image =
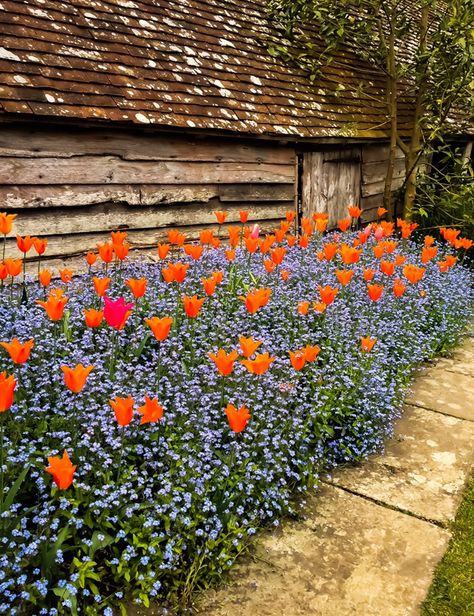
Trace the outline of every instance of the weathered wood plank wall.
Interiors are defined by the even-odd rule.
[[[19,214],[14,229],[21,235],[29,234],[49,238],[47,256],[62,259],[83,253],[105,240],[109,231],[127,228],[132,246],[147,250],[165,236],[169,228],[182,227],[194,238],[205,225],[215,225],[214,210],[224,209],[229,212],[228,223],[239,221],[239,209],[249,209],[251,222],[259,222],[263,227],[275,224],[287,210],[295,207],[296,176],[294,148],[271,144],[247,143],[235,140],[199,138],[89,129],[70,133],[63,129],[2,127],[0,134],[0,209]],[[10,255],[19,256],[14,240],[10,238],[7,249]]]
[[[331,151],[322,151],[303,152],[303,176],[302,195],[303,215],[311,217],[314,212],[327,212],[329,216],[329,228],[335,228],[338,220],[347,216],[347,206],[357,204],[363,209],[362,222],[367,223],[377,219],[377,208],[383,205],[383,196],[389,151],[387,144],[369,144]],[[403,185],[405,174],[404,160],[402,151],[398,149],[392,186],[393,192]]]

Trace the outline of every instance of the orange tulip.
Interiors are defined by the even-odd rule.
[[[363,249],[357,249],[353,247],[348,246],[347,244],[343,244],[339,250],[343,263],[347,265],[352,264],[356,264],[359,260]]]
[[[285,217],[288,222],[290,223],[294,221],[296,216],[296,212],[294,210],[290,210],[285,213]]]
[[[40,283],[43,287],[47,287],[51,283],[52,277],[52,273],[48,270],[43,270],[39,272],[38,278]]]
[[[214,240],[214,235],[213,230],[209,229],[204,229],[204,230],[200,232],[199,239],[200,243],[204,245],[212,245],[212,244]]]
[[[21,252],[25,254],[31,249],[36,238],[28,236],[22,237],[17,235],[16,239],[18,248]]]
[[[167,268],[162,268],[162,273],[164,281],[168,283],[171,283],[175,281],[179,283],[182,283],[186,277],[187,271],[189,267],[189,264],[184,264],[180,262],[170,263]]]
[[[133,279],[132,278],[125,281],[125,283],[130,289],[135,298],[137,299],[141,298],[145,294],[147,286],[147,278]]]
[[[339,291],[339,289],[335,287],[334,288],[328,285],[324,286],[326,287],[319,286],[319,291],[321,300],[326,306],[332,304],[336,296]]]
[[[352,223],[352,219],[350,218],[346,218],[338,221],[338,228],[343,232],[347,231],[351,225]]]
[[[249,238],[244,238],[244,242],[247,250],[250,253],[255,253],[260,243],[260,239],[256,238],[248,237]]]
[[[241,223],[243,224],[247,223],[249,215],[249,212],[246,210],[242,210],[240,211],[239,212],[239,218]]]
[[[2,280],[2,281],[6,279],[8,275],[8,270],[6,265],[4,264],[6,263],[0,263],[0,280]]]
[[[9,214],[5,213],[0,213],[0,234],[7,235],[11,232],[14,219],[16,218],[17,214]]]
[[[34,242],[33,243],[35,250],[36,251],[38,255],[43,255],[45,251],[48,243],[48,239],[46,239],[34,238]]]
[[[93,281],[94,287],[96,292],[99,297],[104,297],[109,287],[111,280],[109,277],[103,278],[93,277]]]
[[[335,274],[339,282],[342,286],[347,286],[352,279],[354,275],[354,271],[352,270],[336,270]]]
[[[232,247],[235,247],[239,244],[241,232],[241,228],[239,227],[232,226],[227,229],[229,236],[229,241]]]
[[[385,240],[383,243],[384,248],[386,253],[388,254],[392,254],[398,246],[398,242],[396,241],[390,240]]]
[[[178,230],[174,229],[168,231],[168,239],[170,243],[175,245],[182,246],[183,246],[186,240],[186,236]]]
[[[337,253],[338,249],[338,244],[336,243],[325,243],[323,247],[324,258],[328,261],[330,261],[334,258]]]
[[[217,220],[218,224],[223,225],[228,215],[228,212],[222,211],[215,211],[214,214]]]
[[[381,259],[383,256],[385,252],[385,246],[383,242],[376,244],[372,249],[375,257],[379,259]]]
[[[215,292],[217,283],[213,277],[209,277],[201,280],[205,292],[208,296],[212,296]]]
[[[238,433],[242,432],[245,428],[251,416],[248,409],[243,405],[237,410],[235,406],[229,403],[225,410],[230,428],[234,433]]]
[[[109,404],[110,404],[114,411],[116,420],[117,420],[118,424],[124,427],[130,424],[132,420],[133,416],[133,409],[135,402],[130,395],[126,398],[121,398],[116,395],[115,400],[109,400]]]
[[[14,363],[21,364],[25,363],[29,358],[32,349],[34,345],[34,339],[31,339],[23,344],[15,337],[10,343],[4,342],[0,342],[0,344],[9,354],[11,359]]]
[[[380,263],[380,268],[381,272],[388,276],[393,276],[395,269],[395,263],[390,261],[385,260],[381,260]]]
[[[393,285],[393,292],[395,297],[399,297],[403,295],[406,289],[406,285],[404,284],[403,283],[401,279],[395,279]]]
[[[162,419],[164,412],[163,407],[159,404],[157,400],[149,398],[146,394],[144,400],[144,404],[136,410],[142,415],[140,422],[140,426],[148,423],[153,423]]]
[[[418,267],[411,264],[407,264],[403,269],[403,275],[413,284],[418,283],[423,277],[427,268]]]
[[[107,264],[111,262],[113,258],[113,245],[110,243],[104,243],[102,244],[98,244],[97,246],[99,253],[99,255],[102,261]]]
[[[225,254],[227,261],[231,262],[235,260],[236,256],[236,254],[235,250],[226,250]]]
[[[287,281],[290,275],[288,270],[282,270],[280,275],[283,281]]]
[[[113,250],[115,254],[120,261],[124,261],[128,254],[130,249],[130,245],[128,244],[122,243],[124,244],[113,244]]]
[[[327,306],[326,303],[322,302],[313,302],[313,307],[316,312],[322,313],[325,311]]]
[[[86,325],[91,328],[95,328],[99,327],[102,322],[104,314],[102,310],[97,310],[91,308],[91,309],[84,309],[85,321]]]
[[[283,242],[286,232],[286,230],[282,229],[275,229],[274,236],[275,236],[275,240],[278,244],[279,243]]]
[[[66,284],[71,282],[73,274],[72,270],[65,268],[66,269],[59,270],[60,277],[62,281],[62,282]]]
[[[189,244],[184,246],[184,251],[187,255],[192,257],[192,259],[196,261],[200,259],[202,257],[203,251],[204,249],[202,245],[195,245]]]
[[[395,264],[398,266],[402,265],[405,263],[406,259],[406,257],[402,255],[398,254],[400,255],[396,255],[395,260]]]
[[[21,272],[23,264],[23,261],[20,259],[15,259],[7,258],[4,263],[6,267],[7,271],[10,276],[14,277],[18,276]]]
[[[307,345],[301,349],[301,352],[303,352],[305,356],[306,361],[308,362],[312,362],[316,359],[319,354],[321,350],[319,346],[315,345],[311,346],[312,345]]]
[[[287,244],[288,242],[289,247],[294,247],[296,243],[297,237],[294,235],[287,235],[286,238]]]
[[[398,219],[397,222],[397,226],[401,228],[401,232],[403,240],[404,239],[408,239],[413,231],[419,226],[417,223],[409,223],[405,221]]]
[[[294,351],[289,351],[290,359],[290,361],[293,367],[296,371],[300,371],[305,366],[306,362],[306,358],[304,353],[300,349],[299,351],[292,352]]]
[[[160,259],[165,259],[167,256],[170,248],[170,244],[164,243],[158,243],[157,250],[158,255]]]
[[[308,301],[301,301],[298,305],[298,306],[297,310],[299,314],[303,315],[303,316],[307,314],[310,306],[310,302]]]
[[[213,271],[211,275],[212,279],[216,282],[217,285],[223,283],[224,273],[223,271]]]
[[[247,338],[243,336],[239,336],[239,342],[242,354],[244,357],[249,358],[255,353],[262,343],[262,341],[256,341],[251,337]]]
[[[221,243],[220,239],[216,237],[214,237],[212,241],[212,245],[215,249],[220,247]]]
[[[376,338],[366,337],[362,337],[361,340],[361,348],[363,352],[370,352],[373,348],[377,340]]]
[[[268,253],[275,242],[275,237],[274,235],[270,235],[260,241],[260,250],[261,254],[265,254]]]
[[[368,284],[367,286],[368,294],[371,300],[375,302],[379,300],[381,297],[384,289],[384,285],[372,284]]]
[[[362,209],[357,206],[350,206],[347,208],[350,217],[358,219],[361,215],[362,213]]]
[[[424,246],[425,246],[429,247],[433,245],[435,241],[435,239],[433,236],[427,235],[426,235],[424,239]]]
[[[322,234],[323,233],[325,232],[328,224],[328,221],[329,220],[320,218],[315,221],[317,231]]]
[[[248,371],[254,374],[261,375],[265,373],[269,368],[271,364],[275,361],[275,357],[270,357],[268,352],[258,355],[252,360],[249,359],[241,360],[241,363],[246,367]]]
[[[281,264],[285,256],[286,252],[286,248],[282,247],[278,247],[273,249],[271,253],[271,257],[274,263],[277,265]]]
[[[263,262],[265,269],[268,273],[270,273],[275,270],[276,266],[276,264],[270,259],[265,259]]]
[[[254,313],[261,308],[265,306],[268,302],[270,298],[271,294],[271,289],[267,288],[262,288],[264,289],[253,290],[248,293],[247,296],[239,296],[239,299],[243,300],[249,313]]]
[[[157,341],[161,341],[165,340],[169,335],[170,329],[173,321],[173,317],[167,316],[160,318],[155,316],[149,319],[145,319],[145,321],[152,331]]]
[[[69,299],[61,296],[62,295],[54,294],[51,292],[46,301],[36,300],[36,303],[43,307],[51,320],[55,321],[59,321],[63,316],[65,306]]]
[[[78,465],[73,465],[66,450],[64,451],[62,459],[56,456],[48,457],[49,466],[44,470],[51,475],[55,483],[60,490],[65,490],[73,483],[74,473]]]
[[[95,263],[97,259],[97,255],[96,254],[92,252],[88,252],[86,255],[86,261],[90,268],[91,267],[95,264]]]
[[[380,218],[384,216],[388,211],[387,209],[383,207],[379,207],[377,210],[377,217]]]
[[[118,230],[120,231],[112,231],[111,234],[111,241],[113,245],[122,245],[127,237],[127,232]]]
[[[363,271],[363,276],[364,280],[369,281],[370,281],[374,278],[376,271],[370,268],[365,268]]]
[[[300,248],[305,249],[308,247],[309,243],[309,239],[310,239],[309,235],[305,234],[306,235],[301,235],[298,242],[300,247]]]
[[[234,364],[238,357],[237,351],[231,351],[228,355],[224,349],[219,349],[217,355],[213,353],[208,353],[209,358],[214,362],[218,370],[221,375],[226,376],[231,374],[233,370]]]
[[[312,234],[314,230],[312,222],[307,218],[306,219],[305,217],[301,219],[301,227],[304,234],[309,238]]]
[[[426,263],[436,257],[438,252],[438,248],[434,246],[425,246],[422,250],[421,257],[421,261],[422,263]]]
[[[198,315],[205,300],[205,298],[199,298],[195,295],[191,297],[185,295],[182,299],[184,307],[186,313],[189,318],[196,318]]]
[[[13,403],[14,393],[17,383],[14,375],[7,376],[6,372],[2,372],[0,375],[0,413],[2,413],[9,409]]]
[[[64,376],[64,380],[65,384],[73,393],[77,393],[81,392],[85,385],[87,379],[94,366],[92,365],[85,367],[81,364],[77,364],[73,369],[65,365],[61,366],[62,371]]]
[[[474,245],[474,241],[468,238],[459,238],[454,242],[454,247],[458,250],[462,248],[466,250],[468,250]]]

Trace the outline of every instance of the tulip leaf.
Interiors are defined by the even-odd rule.
[[[8,510],[13,503],[14,499],[24,480],[31,466],[26,466],[22,471],[8,492],[1,509],[2,512]]]
[[[141,356],[146,345],[150,337],[147,333],[143,339],[141,343],[138,348],[134,351],[134,355],[137,357]]]

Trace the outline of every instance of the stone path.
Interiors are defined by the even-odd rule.
[[[474,466],[474,338],[469,336],[450,358],[440,359],[420,373],[407,400],[404,414],[397,424],[395,437],[387,443],[386,453],[356,467],[342,468],[326,479],[316,494],[308,499],[303,521],[287,523],[277,531],[263,533],[256,542],[252,557],[245,558],[231,571],[228,585],[206,594],[199,605],[200,616],[404,616],[417,614],[430,585],[434,568],[446,549],[450,538],[449,525],[454,518],[461,499],[463,488]]]

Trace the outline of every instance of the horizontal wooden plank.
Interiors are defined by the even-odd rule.
[[[63,235],[75,233],[106,232],[117,229],[151,229],[210,224],[217,222],[213,211],[220,209],[220,202],[216,199],[204,205],[141,207],[128,207],[124,205],[100,205],[77,208],[58,208],[30,211],[19,216],[15,221],[15,233],[22,235],[33,235],[40,236]],[[263,205],[256,203],[246,203],[244,208],[249,210],[249,220],[253,221],[280,218],[294,204],[290,201],[273,203],[269,202]],[[227,222],[234,223],[239,221],[239,211],[243,204],[227,207],[228,215]]]
[[[294,180],[294,165],[283,165],[247,163],[171,162],[127,161],[115,156],[82,156],[69,159],[53,158],[22,158],[0,157],[0,184],[15,185],[100,184],[196,184],[245,183],[249,182],[262,183],[288,183]]]
[[[362,182],[368,184],[385,180],[387,173],[387,169],[388,165],[386,160],[381,162],[365,163],[362,166]],[[405,163],[404,159],[396,159],[394,167],[393,178],[399,178],[405,176]]]
[[[35,128],[2,128],[0,135],[0,156],[47,157],[69,158],[79,155],[105,154],[118,156],[124,160],[166,160],[232,162],[252,162],[274,164],[293,164],[295,159],[295,152],[293,148],[276,144],[250,144],[237,140],[181,137],[156,134],[146,134],[114,130],[110,131],[88,129],[77,132]]]
[[[3,209],[26,209],[35,208],[84,206],[105,203],[123,203],[131,206],[140,205],[172,204],[197,202],[204,203],[219,196],[219,187],[215,185],[158,185],[148,184],[144,185],[116,184],[112,185],[70,185],[48,186],[0,186],[0,201]],[[281,185],[283,190],[286,185]]]
[[[377,145],[366,145],[362,147],[362,159],[363,163],[380,162],[388,160],[389,156],[389,144],[381,144]],[[397,149],[396,159],[403,159],[404,155],[400,148]]]
[[[294,199],[295,192],[296,188],[294,184],[274,184],[223,184],[218,187],[220,201],[225,202],[266,201],[286,201]]]
[[[362,185],[362,197],[366,197],[375,195],[379,194],[383,194],[384,188],[384,181],[380,181],[374,183]],[[404,176],[399,178],[395,178],[392,183],[392,190],[397,190],[403,186],[404,182]]]
[[[90,250],[97,251],[97,243],[102,243],[108,239],[108,235],[104,233],[80,233],[61,236],[53,236],[49,238],[48,247],[42,262],[46,267],[50,259],[66,259],[84,254]],[[162,229],[129,230],[129,240],[133,248],[142,250],[154,248],[158,241],[165,241],[167,237],[167,229]],[[186,234],[189,241],[198,238],[200,231],[211,226],[208,225],[180,226],[181,231]],[[263,232],[272,230],[280,223],[281,218],[258,221]],[[7,238],[7,256],[18,258],[21,256],[16,246],[16,242],[11,238]],[[227,236],[224,230],[220,230],[222,237]],[[215,229],[217,235],[217,225]]]

